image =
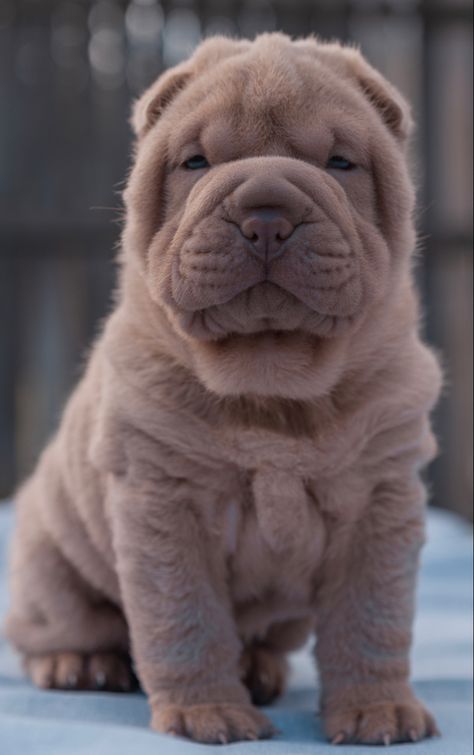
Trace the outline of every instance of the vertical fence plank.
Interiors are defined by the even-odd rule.
[[[436,3],[436,14],[429,16],[425,42],[426,48],[426,145],[425,220],[427,235],[425,254],[425,281],[428,308],[427,331],[430,339],[440,350],[445,367],[446,383],[444,394],[436,415],[436,426],[442,452],[432,468],[434,502],[438,505],[454,509],[468,517],[472,517],[472,464],[473,446],[472,423],[472,108],[472,28],[455,13],[451,19],[452,4]],[[457,10],[468,7],[466,3],[458,2]]]
[[[15,385],[17,373],[17,350],[18,342],[17,319],[17,267],[14,260],[2,258],[0,254],[0,494],[12,489],[16,481],[15,428],[16,424],[15,407]]]

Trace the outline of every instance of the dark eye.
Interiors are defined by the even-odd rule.
[[[350,161],[342,156],[338,155],[335,155],[330,157],[326,166],[328,169],[345,170],[345,171],[353,169],[356,165]]]
[[[187,160],[183,163],[183,167],[190,170],[198,170],[203,169],[209,167],[209,164],[205,156],[201,155],[194,155]]]

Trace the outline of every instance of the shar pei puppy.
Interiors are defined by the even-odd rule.
[[[333,742],[387,743],[420,739],[437,733],[435,723],[409,686],[409,660],[418,558],[424,537],[425,493],[419,471],[436,450],[428,418],[440,388],[437,360],[420,340],[418,302],[413,280],[414,200],[406,147],[411,127],[409,108],[399,93],[352,48],[270,34],[249,42],[216,37],[204,42],[190,59],[163,74],[136,104],[132,121],[136,136],[134,162],[124,197],[126,212],[115,306],[93,348],[85,372],[67,406],[58,431],[17,496],[17,523],[11,558],[11,606],[6,629],[35,685],[48,688],[129,690],[135,674],[148,697],[153,729],[210,743],[262,738],[274,733],[268,718],[254,705],[269,703],[285,687],[286,655],[315,634],[321,713],[326,736]]]

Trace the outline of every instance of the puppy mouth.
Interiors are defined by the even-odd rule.
[[[165,299],[187,332],[200,338],[221,338],[233,333],[243,334],[303,330],[325,336],[333,335],[356,316],[361,306],[362,291],[358,256],[342,229],[332,222],[321,220],[321,228],[315,233],[314,223],[301,224],[281,247],[281,252],[270,261],[249,252],[249,241],[231,224],[219,218],[200,223],[174,250],[168,281],[164,291]]]
[[[353,317],[338,317],[319,313],[308,306],[289,291],[267,280],[264,280],[247,288],[224,302],[192,311],[175,310],[179,325],[184,332],[199,340],[213,340],[226,341],[243,337],[247,339],[257,341],[262,345],[284,345],[296,333],[311,335],[317,340],[335,336],[346,330],[352,323]]]
[[[214,204],[203,213],[202,202],[178,228],[168,249],[168,264],[163,271],[157,271],[163,301],[186,334],[200,339],[217,340],[233,335],[271,334],[301,331],[325,337],[337,334],[359,316],[363,307],[364,290],[360,243],[351,214],[342,206],[335,210],[328,190],[328,197],[318,202],[309,202],[307,193],[301,191],[301,206],[291,214],[260,207],[242,215],[243,200],[237,194]]]

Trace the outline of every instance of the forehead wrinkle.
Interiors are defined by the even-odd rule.
[[[363,157],[368,158],[370,154],[370,147],[367,136],[367,131],[360,128],[354,121],[353,117],[343,125],[339,122],[333,127],[334,141],[336,145],[340,144],[344,147],[347,147]]]
[[[238,156],[238,151],[256,154],[284,141],[290,146],[295,130],[301,129],[301,141],[308,143],[312,137],[305,137],[304,130],[315,126],[325,131],[330,130],[334,138],[361,148],[362,143],[367,151],[365,135],[355,126],[354,115],[362,109],[358,92],[345,82],[341,85],[338,77],[316,58],[304,56],[288,56],[283,53],[277,61],[267,59],[256,51],[248,52],[226,61],[214,73],[211,83],[204,88],[203,83],[195,89],[188,101],[191,112],[183,115],[180,128],[170,134],[170,150],[181,148],[184,143],[203,143],[231,158]],[[350,98],[349,108],[347,101],[348,94]]]
[[[298,68],[300,84],[300,88],[304,90],[304,96],[299,106],[300,112],[305,114],[309,117],[322,108],[327,109],[329,115],[335,126],[339,123],[341,119],[347,118],[354,121],[354,117],[365,119],[369,110],[363,94],[349,79],[341,79],[339,74],[317,58],[304,58],[300,60],[296,59],[295,64]]]
[[[292,71],[267,71],[261,80],[249,81],[244,92],[244,100],[245,118],[248,123],[249,119],[257,129],[257,133],[267,139],[273,136],[281,136],[284,131],[284,123],[290,112],[293,119],[298,108],[299,94],[297,81],[293,81]]]
[[[234,98],[236,90],[239,102],[234,104],[240,111],[241,117],[234,127],[238,132],[243,129],[248,133],[250,123],[255,136],[263,143],[271,139],[289,138],[290,133],[299,127],[302,131],[310,125],[317,124],[327,132],[330,118],[329,130],[333,131],[332,124],[338,125],[338,117],[333,111],[340,112],[341,118],[354,122],[354,111],[360,111],[360,99],[356,90],[352,92],[345,81],[342,85],[338,77],[316,58],[282,55],[278,61],[265,59],[257,54],[251,55],[253,65],[248,65],[247,69],[233,68]],[[346,107],[348,94],[354,109]],[[356,131],[349,126],[349,132]],[[362,142],[363,133],[359,137]]]
[[[196,150],[201,150],[209,157],[218,161],[228,161],[244,156],[248,156],[263,153],[268,150],[269,143],[276,141],[276,136],[268,132],[267,128],[260,130],[258,120],[245,113],[238,119],[223,115],[215,120],[213,116],[210,121],[206,118],[195,113],[191,121],[181,125],[179,129],[170,133],[167,152],[169,157],[177,156],[186,145],[193,145]]]
[[[318,123],[313,123],[311,129],[302,127],[300,124],[291,124],[288,129],[287,134],[287,140],[290,145],[292,150],[298,155],[304,155],[305,157],[315,159],[325,154],[331,147],[334,140],[333,133],[326,123],[323,120]]]
[[[234,91],[234,100],[227,99],[225,108],[217,101],[216,108],[225,112],[213,114],[203,126],[201,133],[202,143],[210,149],[214,149],[237,158],[242,153],[255,154],[265,151],[270,143],[280,141],[286,130],[282,126],[280,114],[273,108],[263,105],[257,108],[250,106],[239,91],[237,98]]]
[[[200,141],[206,154],[216,154],[222,159],[231,160],[238,156],[242,146],[233,126],[232,119],[224,116],[203,125],[200,132]]]
[[[201,129],[199,122],[194,118],[186,120],[178,128],[170,133],[168,139],[168,148],[170,153],[172,154],[179,151],[185,144],[198,142]]]
[[[239,120],[251,118],[260,131],[268,128],[269,122],[274,128],[277,123],[279,112],[283,112],[289,107],[296,107],[304,101],[304,95],[293,55],[285,55],[283,48],[277,60],[274,55],[270,58],[257,48],[226,62],[224,75],[224,65],[220,76],[217,71],[213,77],[213,90],[219,93],[218,102],[235,116],[240,116]]]
[[[232,80],[222,81],[221,77],[216,75],[211,84],[204,89],[201,85],[188,93],[188,97],[182,99],[179,123],[178,127],[173,123],[173,128],[169,130],[168,141],[170,152],[179,150],[184,144],[200,142],[202,138],[210,142],[214,137],[212,129],[216,129],[217,140],[219,137],[219,131],[234,134],[238,137],[244,135],[248,137],[249,130],[248,123],[249,114],[247,108],[244,108],[242,93]]]
[[[304,105],[308,94],[307,87],[311,80],[314,89],[314,62],[311,67],[313,75],[308,81],[308,65],[304,65],[291,55],[285,55],[283,49],[279,60],[269,59],[257,49],[226,60],[203,80],[197,80],[196,84],[182,100],[181,117],[182,128],[171,134],[170,144],[174,146],[175,141],[195,140],[200,129],[199,120],[211,122],[219,112],[231,119],[231,127],[234,132],[248,134],[250,124],[256,135],[261,136],[265,140],[276,133],[281,134],[282,124],[288,112],[299,112]],[[306,69],[306,76],[302,75],[302,69]]]

